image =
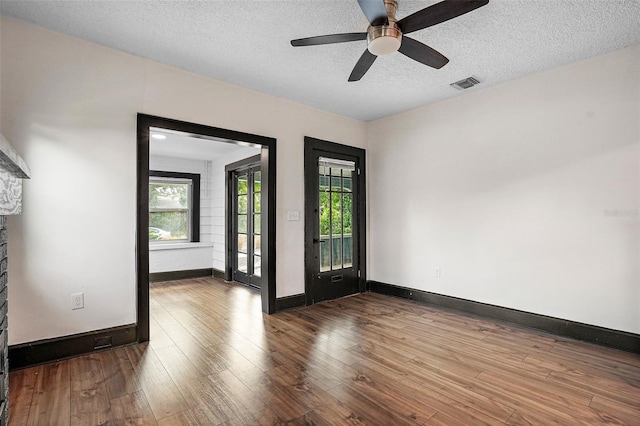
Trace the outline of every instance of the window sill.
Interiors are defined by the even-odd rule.
[[[170,250],[186,249],[197,248],[202,248],[213,247],[213,243],[207,242],[199,242],[195,243],[191,242],[182,242],[172,243],[166,242],[168,243],[149,243],[149,251]]]

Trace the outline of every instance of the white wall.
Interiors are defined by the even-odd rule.
[[[163,242],[154,244],[150,242],[149,251],[149,273],[211,268],[213,252],[212,235],[212,223],[211,204],[212,200],[211,185],[211,161],[186,159],[157,155],[153,155],[153,143],[151,143],[150,170],[167,171],[200,174],[200,243],[171,243]]]
[[[225,171],[225,166],[234,162],[260,154],[260,148],[244,147],[243,148],[222,157],[218,158],[212,162],[211,172],[212,174],[212,217],[213,225],[212,229],[213,249],[213,268],[219,271],[226,272],[226,227],[225,206],[226,194]],[[301,291],[304,292],[304,284]]]
[[[304,222],[287,222],[286,210],[303,210],[303,137],[307,135],[362,147],[365,142],[365,124],[298,104],[234,86],[66,36],[2,16],[0,25],[1,121],[2,134],[9,139],[32,169],[32,179],[24,183],[23,215],[9,220],[10,291],[9,344],[16,344],[121,325],[135,322],[136,116],[139,112],[277,138],[277,203],[277,297],[304,292]],[[70,295],[81,290],[85,293],[85,309],[72,311]]]
[[[369,279],[630,332],[640,333],[640,217],[640,45],[613,53],[468,94],[370,123],[368,130],[368,163],[370,216],[369,239]],[[434,278],[434,268],[441,268],[442,278]],[[609,211],[620,210],[612,216]]]
[[[1,130],[32,168],[32,179],[24,182],[23,216],[9,218],[10,345],[132,323],[135,319],[136,113],[140,112],[277,138],[277,297],[304,292],[304,221],[286,221],[286,210],[303,210],[303,137],[307,135],[361,147],[368,143],[369,275],[371,279],[632,332],[640,333],[639,217],[607,217],[605,210],[638,210],[640,193],[640,94],[638,46],[366,124],[210,79],[2,17],[0,26]],[[85,310],[70,310],[70,293],[85,292]],[[433,278],[434,267],[442,268],[442,278]]]

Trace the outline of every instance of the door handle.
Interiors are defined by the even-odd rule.
[[[314,238],[313,241],[314,244],[317,244],[321,241],[317,238]]]

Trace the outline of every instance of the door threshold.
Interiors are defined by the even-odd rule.
[[[240,285],[247,288],[258,291],[261,291],[261,287],[256,286],[249,284],[231,280],[232,281],[227,281],[225,282],[230,283]]]

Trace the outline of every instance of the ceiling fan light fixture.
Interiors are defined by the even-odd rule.
[[[375,39],[371,41],[368,45],[368,50],[373,54],[377,56],[382,56],[389,55],[396,52],[401,46],[401,41],[394,37],[390,36],[384,36]]]
[[[357,0],[358,5],[366,17],[370,25],[366,32],[332,34],[291,40],[291,46],[308,46],[349,42],[367,39],[367,48],[361,55],[348,78],[349,82],[359,81],[367,72],[379,56],[389,55],[398,51],[408,58],[435,69],[440,69],[448,63],[449,59],[436,50],[419,41],[409,37],[403,38],[403,34],[407,34],[424,29],[461,16],[487,4],[491,0],[443,0],[419,10],[399,20],[395,16],[398,9],[397,0]]]

